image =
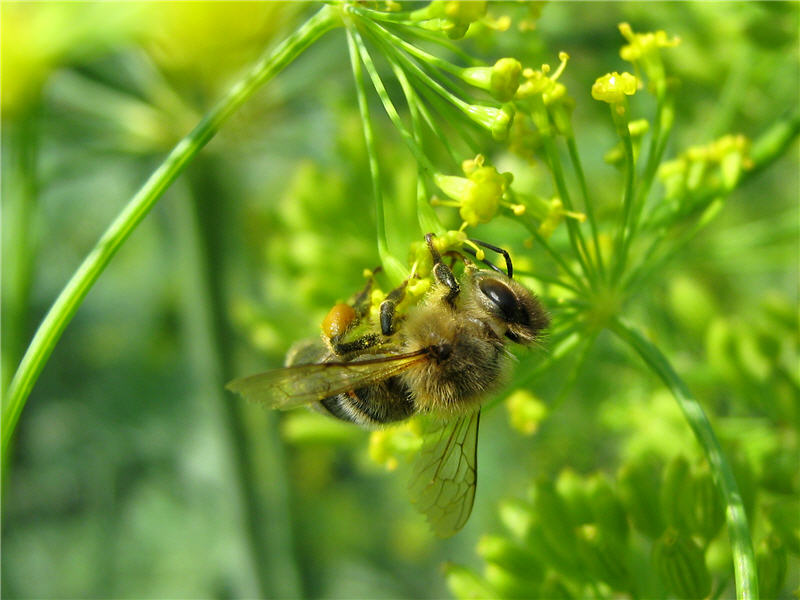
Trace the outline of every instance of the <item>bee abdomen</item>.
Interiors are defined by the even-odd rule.
[[[415,413],[415,405],[408,390],[400,379],[392,377],[379,384],[356,389],[323,399],[319,404],[321,408],[335,418],[363,426],[372,427],[407,419]]]

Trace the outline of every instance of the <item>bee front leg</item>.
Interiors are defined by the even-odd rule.
[[[395,330],[395,313],[396,307],[404,298],[408,280],[406,280],[399,286],[390,292],[380,306],[380,317],[381,331],[384,336],[390,336],[394,334]]]
[[[367,334],[353,340],[345,342],[330,340],[329,345],[334,354],[338,356],[343,356],[368,349],[381,343],[383,338],[376,334]]]
[[[460,287],[451,269],[443,262],[440,254],[433,244],[433,240],[434,234],[428,233],[425,237],[433,262],[433,273],[437,281],[449,289],[444,299],[451,307],[455,307],[455,300],[460,292]]]

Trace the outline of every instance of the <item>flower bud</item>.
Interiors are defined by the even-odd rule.
[[[506,139],[513,114],[513,109],[512,105],[505,105],[501,108],[479,105],[467,105],[465,109],[467,116],[475,122],[489,131],[494,139],[498,141],[502,141]]]
[[[541,478],[533,489],[533,500],[534,514],[539,524],[544,542],[551,548],[553,554],[551,560],[558,563],[565,572],[578,572],[579,568],[576,560],[576,540],[574,536],[575,524],[565,503],[554,488],[552,482]]]
[[[607,477],[598,472],[589,479],[587,487],[588,503],[592,513],[593,520],[602,531],[622,542],[626,540],[629,532],[628,516],[622,503]]]
[[[585,480],[569,467],[561,471],[556,482],[556,490],[564,502],[570,513],[572,522],[576,525],[580,525],[592,522],[593,516],[587,496],[587,486]]]
[[[659,508],[661,463],[656,456],[649,454],[635,458],[621,467],[618,479],[620,496],[630,516],[635,527],[650,538],[657,538],[664,529],[663,519]]]
[[[711,577],[705,562],[704,554],[701,548],[691,537],[672,528],[668,528],[665,532],[656,542],[653,549],[653,563],[663,582],[670,591],[680,598],[699,600],[708,596],[711,590]]]
[[[519,86],[519,82],[522,69],[522,65],[518,60],[511,58],[500,58],[491,69],[490,88],[491,94],[497,99],[502,102],[507,102],[512,100]]]
[[[688,460],[682,455],[675,455],[664,468],[660,493],[660,503],[666,525],[679,529],[686,529],[687,525],[685,516],[691,509],[691,499],[690,495],[691,487],[690,466]]]
[[[710,541],[715,537],[724,523],[725,517],[723,504],[708,465],[696,471],[691,479],[689,492],[691,500],[686,516],[689,531],[700,536],[704,541]]]
[[[501,58],[491,67],[473,67],[462,69],[461,78],[469,84],[489,92],[493,97],[502,102],[507,102],[513,99],[519,86],[519,82],[522,71],[522,64],[514,58]]]
[[[626,563],[626,549],[625,545],[617,543],[614,539],[603,533],[596,525],[582,525],[578,530],[577,536],[578,540],[578,550],[584,564],[593,576],[616,590],[625,590],[629,588],[630,572]]]

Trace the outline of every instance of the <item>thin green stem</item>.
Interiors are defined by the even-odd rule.
[[[438,68],[457,77],[461,75],[463,69],[459,66],[427,52],[396,35],[386,28],[371,21],[367,20],[364,23],[372,29],[391,40],[396,46],[401,48],[411,55],[427,64]]]
[[[550,337],[551,349],[545,360],[541,360],[532,368],[526,371],[521,369],[522,375],[513,381],[509,387],[516,388],[522,388],[526,387],[539,376],[571,353],[582,337],[576,332],[578,324],[572,323],[567,325],[557,333],[553,332]],[[482,410],[487,411],[492,409],[504,399],[505,394],[499,394],[494,398],[485,404]]]
[[[225,192],[220,176],[222,168],[214,156],[203,155],[197,158],[199,168],[187,172],[191,195],[191,212],[184,208],[181,212],[185,251],[192,259],[189,269],[193,284],[190,313],[201,315],[200,323],[190,325],[200,329],[203,343],[193,350],[202,354],[205,382],[218,404],[220,424],[225,427],[232,458],[231,475],[240,503],[245,528],[244,532],[261,597],[299,597],[301,588],[299,574],[293,550],[290,505],[287,497],[289,485],[282,442],[279,435],[277,417],[272,413],[258,411],[258,420],[253,420],[251,407],[244,403],[232,400],[224,391],[224,384],[235,376],[233,360],[234,335],[228,317],[227,308],[231,303],[224,283],[231,264],[231,257],[236,255],[233,214],[229,206],[217,201]],[[256,424],[260,425],[257,432],[252,430]]]
[[[553,139],[547,132],[542,132],[542,140],[557,190],[566,210],[574,211],[574,207],[569,193],[558,153]],[[574,250],[583,271],[593,288],[596,279],[596,272],[592,264],[582,232],[576,223],[571,219],[566,219],[566,224],[571,244]]]
[[[661,351],[632,326],[619,319],[613,319],[609,328],[623,341],[636,351],[649,367],[656,373],[672,392],[705,454],[710,466],[716,484],[726,506],[726,520],[732,548],[737,597],[742,600],[757,600],[759,595],[756,565],[744,506],[730,464],[724,455],[711,425],[701,406],[693,396]]]
[[[623,209],[621,218],[621,222],[616,241],[617,251],[617,256],[612,273],[612,282],[616,283],[624,272],[627,260],[627,255],[632,237],[635,198],[634,194],[635,166],[633,149],[627,117],[619,115],[616,111],[616,107],[612,105],[611,110],[617,126],[617,131],[623,143],[625,158],[625,183],[622,202]]]
[[[584,202],[584,206],[590,225],[595,253],[595,258],[599,273],[602,278],[605,278],[605,267],[599,243],[599,237],[594,210],[594,204],[589,192],[582,165],[574,136],[567,137],[567,145],[570,157],[578,179]]]
[[[117,251],[168,188],[197,154],[213,137],[225,121],[264,84],[277,74],[313,42],[338,24],[337,12],[334,7],[326,5],[276,48],[268,53],[233,87],[225,98],[201,120],[194,130],[179,142],[163,162],[110,225],[59,295],[40,325],[24,356],[11,382],[7,395],[8,401],[3,411],[2,428],[2,454],[6,454],[15,428],[32,388],[65,328],[78,309],[86,295]]]
[[[648,150],[648,158],[639,180],[639,184],[635,194],[638,210],[642,209],[659,166],[670,135],[674,118],[671,97],[664,92],[657,97],[656,116]]]
[[[393,283],[397,284],[407,277],[407,272],[400,261],[393,256],[389,250],[385,224],[384,206],[377,147],[366,95],[366,84],[361,66],[362,59],[372,77],[374,72],[373,83],[378,90],[382,100],[388,101],[387,112],[390,106],[399,122],[399,118],[381,82],[379,90],[375,77],[379,83],[380,79],[366,50],[357,38],[358,34],[349,27],[347,33],[348,44],[358,100],[370,169],[376,212],[377,241],[379,254],[382,263]],[[420,155],[425,155],[413,139],[411,144],[416,148]],[[404,127],[406,134],[410,135]]]
[[[403,91],[410,111],[412,123],[412,130],[415,138],[420,146],[423,146],[422,120],[445,148],[455,168],[459,163],[457,156],[448,138],[432,117],[430,112],[423,102],[421,102],[413,87],[409,81],[405,73],[399,65],[392,61],[392,69]]]
[[[514,275],[529,277],[545,283],[558,286],[571,291],[577,294],[581,294],[581,291],[575,286],[559,278],[531,272],[521,271],[514,268]]]
[[[356,60],[359,56],[367,71],[387,114],[420,166],[430,174],[434,173],[436,169],[419,146],[411,133],[404,125],[395,106],[390,97],[375,66],[359,32],[352,27],[348,27],[348,40],[351,50],[351,60],[355,74],[357,69],[360,74],[360,63]],[[364,94],[364,103],[367,98]],[[361,96],[358,101],[361,102]]]
[[[549,408],[551,412],[558,409],[564,401],[569,393],[573,388],[593,346],[599,334],[599,331],[595,331],[586,335],[583,340],[577,356],[565,379],[560,391]]]
[[[526,213],[513,217],[520,221],[532,235],[537,242],[545,249],[561,268],[569,277],[582,294],[588,295],[589,291],[584,282],[569,265],[560,253],[554,250],[543,236],[539,233],[537,224],[531,216]]]
[[[481,118],[477,116],[476,107],[467,103],[432,77],[413,59],[405,53],[396,49],[396,45],[409,45],[378,24],[367,21],[362,21],[368,30],[375,38],[379,39],[388,37],[395,41],[395,46],[391,48],[395,55],[417,79],[420,82],[433,91],[445,101],[457,107],[465,117],[487,129],[488,128]],[[477,110],[488,109],[497,109],[497,105],[477,106]]]
[[[385,57],[389,62],[394,74],[402,88],[412,116],[412,128],[414,132],[414,138],[419,146],[422,147],[422,133],[418,121],[414,121],[421,115],[430,129],[445,147],[456,165],[458,162],[455,153],[447,137],[432,117],[424,103],[419,101],[419,97],[400,64],[403,58],[399,53],[394,45],[387,43],[386,39],[368,27],[366,32],[374,42],[379,45]]]
[[[406,35],[437,44],[463,60],[468,64],[476,66],[484,63],[472,56],[439,32],[427,30],[412,23],[409,19],[396,17],[401,14],[406,16],[410,13],[392,13],[390,18],[385,17],[390,14],[372,10],[362,6],[352,4],[347,7],[351,12],[358,15],[366,22],[380,22],[384,24],[385,28],[393,30],[396,36],[398,31]]]
[[[392,67],[406,97],[411,117],[413,134],[419,145],[423,146],[422,119],[424,117],[430,129],[436,134],[442,133],[432,120],[424,104],[420,103],[413,89],[405,74],[399,66],[393,63]],[[418,175],[416,195],[417,215],[421,230],[426,233],[430,232],[440,235],[446,230],[428,199],[426,180],[423,170],[418,165]],[[451,154],[451,158],[455,162],[456,158],[450,145],[446,138],[439,138]]]

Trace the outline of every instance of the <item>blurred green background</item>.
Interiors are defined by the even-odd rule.
[[[532,437],[512,429],[502,403],[483,415],[479,452],[480,474],[474,514],[462,533],[447,541],[435,540],[407,500],[405,473],[388,473],[367,456],[368,433],[295,414],[272,414],[234,398],[222,389],[228,379],[279,365],[292,341],[314,335],[327,309],[363,285],[362,269],[378,264],[369,174],[344,36],[338,29],[315,44],[239,111],[171,188],[110,264],[59,342],[22,415],[3,488],[2,587],[6,598],[95,597],[191,597],[436,598],[448,595],[440,565],[448,560],[478,566],[474,548],[481,533],[498,529],[497,501],[525,495],[535,477],[554,477],[563,470],[614,473],[626,459],[650,450],[663,457],[700,454],[673,400],[632,354],[602,336],[566,395],[560,396],[569,363],[536,380],[530,388],[550,410]],[[263,50],[288,35],[316,6],[303,3],[2,3],[2,383],[4,391],[41,317],[104,229],[168,152]],[[713,417],[721,439],[749,456],[761,484],[772,476],[796,500],[797,435],[800,416],[797,382],[798,230],[798,148],[795,142],[787,156],[737,190],[722,213],[626,312],[655,339]],[[562,80],[576,101],[575,129],[590,184],[607,207],[617,197],[621,178],[601,157],[615,142],[607,108],[588,95],[596,76],[620,69],[618,22],[629,21],[636,31],[663,29],[683,40],[668,56],[668,69],[681,80],[674,138],[667,157],[730,132],[756,137],[798,104],[798,5],[794,3],[554,3],[546,5],[534,31],[491,32],[460,44],[488,62],[510,54],[528,65],[553,64],[560,49],[572,56]],[[387,191],[389,240],[398,254],[420,236],[415,211],[416,166],[375,103]],[[475,234],[537,261],[537,252],[523,248],[524,230],[500,219]],[[785,473],[764,473],[760,466],[778,454],[787,465]],[[541,358],[523,353],[518,374]],[[526,7],[490,8],[519,16]]]

